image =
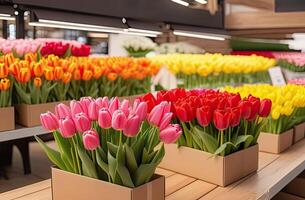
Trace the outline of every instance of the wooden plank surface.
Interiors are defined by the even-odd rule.
[[[158,168],[156,172],[165,176],[166,178],[166,200],[223,200],[232,199],[237,200],[260,199],[269,199],[277,193],[288,183],[305,169],[305,140],[302,140],[285,152],[280,155],[276,155],[265,153],[259,153],[259,171],[250,175],[224,188],[199,180],[164,169]],[[21,188],[1,194],[0,195],[0,200],[51,200],[51,191],[50,180],[46,180],[38,183]]]

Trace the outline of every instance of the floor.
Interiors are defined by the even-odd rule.
[[[30,149],[32,174],[28,175],[24,175],[23,172],[21,157],[18,150],[14,147],[13,162],[12,166],[8,168],[7,169],[8,174],[9,178],[10,179],[6,180],[2,178],[0,180],[0,193],[15,189],[21,187],[50,178],[51,174],[50,173],[50,166],[52,165],[40,147],[37,142],[32,142],[30,145]],[[50,145],[50,147],[55,147],[55,143],[53,142],[48,142],[48,145]]]

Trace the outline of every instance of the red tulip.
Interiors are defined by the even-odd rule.
[[[215,110],[214,113],[213,118],[214,124],[217,129],[222,131],[228,128],[230,123],[231,113],[229,112],[227,112],[223,110]]]
[[[231,108],[232,107],[237,107],[241,100],[240,94],[234,94],[236,95],[231,95],[228,100],[228,102]]]
[[[254,121],[252,120],[256,119],[257,115],[259,114],[260,108],[260,99],[252,96],[251,96],[248,98],[251,104],[251,113],[248,119],[247,117],[246,120],[250,121]]]
[[[210,123],[213,117],[213,109],[212,111],[211,107],[207,106],[204,106],[200,108],[197,108],[196,113],[197,120],[200,125],[204,127],[208,126]]]
[[[196,113],[195,115],[195,109],[193,108],[189,105],[185,103],[186,104],[178,105],[179,106],[174,105],[174,108],[175,114],[178,119],[183,122],[188,122],[192,121],[195,117]]]
[[[154,108],[157,103],[157,102],[155,98],[151,93],[149,93],[145,94],[145,95],[141,97],[141,101],[146,102],[147,102],[148,109],[148,113],[150,113],[153,108]]]
[[[268,117],[268,116],[270,113],[272,105],[272,101],[269,99],[263,99],[260,103],[260,107],[259,116],[262,117]]]
[[[239,107],[241,108],[242,116],[244,119],[248,119],[250,117],[251,113],[252,104],[248,101],[244,100],[240,102]]]

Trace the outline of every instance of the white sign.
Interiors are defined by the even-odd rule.
[[[286,85],[286,82],[282,71],[280,67],[272,67],[274,68],[270,68],[268,71],[271,78],[272,84],[278,86]]]

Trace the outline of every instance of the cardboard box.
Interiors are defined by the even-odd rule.
[[[0,115],[1,119],[0,126],[0,131],[4,131],[13,130],[15,129],[15,122],[14,107],[3,107],[5,108],[0,108]]]
[[[301,124],[294,126],[294,133],[293,142],[295,143],[299,141],[304,138],[305,134],[305,123],[301,123]]]
[[[293,129],[292,129],[280,134],[276,134],[268,133],[261,132],[259,137],[258,139],[259,147],[259,151],[276,154],[278,154],[284,151],[290,147],[293,143]]]
[[[305,179],[304,174],[303,176],[299,176],[297,177],[286,186],[283,190],[284,192],[292,194],[305,198]]]
[[[15,105],[16,111],[16,122],[21,125],[28,127],[32,127],[41,125],[40,118],[40,114],[44,113],[48,111],[54,112],[56,104],[63,103],[69,105],[69,102],[71,101],[64,101],[62,102],[56,102],[41,104],[35,104],[31,105],[27,104],[21,104]]]
[[[130,188],[95,179],[75,174],[61,170],[56,168],[52,168],[52,200],[65,200],[69,199],[78,200],[82,200],[86,199],[91,200],[151,200],[165,200],[165,176],[155,175],[153,180],[150,182],[135,188]]]
[[[208,182],[222,186],[226,186],[254,172],[258,169],[258,145],[253,146],[244,150],[239,151],[224,157],[222,156],[216,156],[207,152],[202,151],[187,147],[178,147],[174,144],[165,145],[165,150],[166,154],[163,160],[159,166],[162,168],[170,170],[189,176]]]
[[[305,200],[305,198],[299,197],[295,195],[286,193],[285,192],[282,192],[278,193],[274,198],[273,196],[272,200]]]

